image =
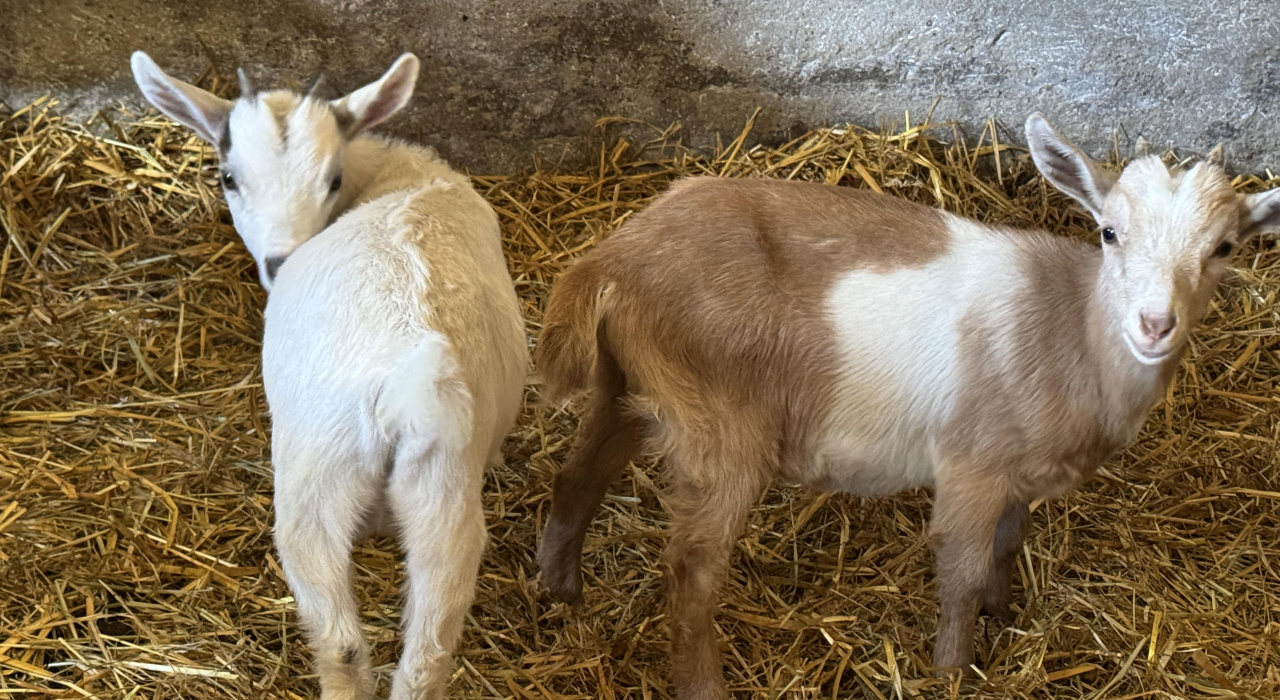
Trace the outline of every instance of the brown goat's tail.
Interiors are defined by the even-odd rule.
[[[544,316],[542,330],[534,352],[535,368],[542,381],[542,399],[553,404],[563,402],[585,388],[597,359],[600,327],[604,313],[610,286],[602,279],[596,267],[588,260],[577,263],[561,276],[553,286]]]

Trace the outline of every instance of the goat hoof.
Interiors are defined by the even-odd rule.
[[[987,603],[983,605],[982,612],[986,615],[1005,624],[1011,624],[1016,621],[1017,617],[1008,602],[1000,603]]]
[[[968,666],[941,665],[937,665],[932,669],[932,673],[936,678],[943,679],[949,679],[957,677],[965,677],[969,672]]]
[[[957,675],[963,677],[972,673],[970,667],[974,662],[973,657],[960,654],[944,654],[935,655],[933,666],[933,674],[937,677],[942,678],[953,677]]]
[[[555,601],[573,606],[578,606],[582,604],[582,598],[581,589],[568,586],[544,586],[550,598]]]
[[[582,584],[579,568],[580,564],[576,556],[571,558],[549,549],[541,549],[536,557],[540,569],[538,580],[542,587],[553,600],[577,606],[582,600]]]
[[[539,573],[538,582],[551,600],[575,606],[582,604],[582,586],[581,581],[576,572],[560,573],[545,568]]]
[[[580,591],[575,591],[564,589],[554,589],[548,588],[547,591],[549,598],[555,602],[566,604],[573,607],[579,607],[583,604],[583,599]]]

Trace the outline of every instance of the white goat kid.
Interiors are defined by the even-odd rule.
[[[450,658],[471,600],[485,537],[481,493],[485,460],[496,455],[518,412],[528,361],[523,323],[502,253],[497,217],[468,181],[428,150],[363,133],[407,103],[416,80],[418,60],[407,53],[379,80],[334,102],[284,91],[255,94],[246,84],[234,104],[167,76],[143,53],[132,58],[136,80],[151,102],[219,147],[227,196],[238,229],[259,265],[261,280],[271,291],[265,315],[262,376],[272,415],[277,547],[304,626],[309,633],[324,700],[372,699],[375,687],[351,582],[353,540],[390,515],[406,552],[408,580],[403,656],[392,683],[392,700],[442,697],[452,663]]]

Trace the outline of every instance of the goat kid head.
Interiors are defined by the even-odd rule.
[[[403,54],[380,79],[336,100],[328,100],[287,90],[256,92],[240,71],[240,96],[232,102],[165,74],[145,52],[134,52],[131,62],[135,80],[148,101],[168,116],[194,130],[202,138],[216,146],[220,161],[220,181],[237,230],[257,264],[262,285],[269,290],[279,266],[292,251],[330,224],[344,195],[343,162],[347,144],[358,134],[390,117],[410,100],[420,65],[414,54]]]
[[[1026,134],[1034,162],[1045,179],[1084,206],[1099,224],[1104,262],[1100,287],[1104,302],[1129,351],[1142,364],[1157,365],[1178,351],[1202,316],[1232,255],[1251,234],[1280,231],[1280,189],[1249,195],[1236,195],[1223,168],[1220,146],[1205,159],[1187,168],[1167,168],[1159,156],[1139,154],[1118,175],[1107,171],[1056,132],[1043,116],[1036,112],[1026,122]]]

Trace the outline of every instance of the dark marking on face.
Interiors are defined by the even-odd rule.
[[[351,664],[355,661],[358,651],[356,648],[349,648],[343,652],[342,663],[347,665]]]
[[[355,121],[355,116],[345,108],[337,107],[333,109],[334,116],[337,122],[340,132],[349,138],[352,134],[350,133]]]
[[[278,133],[282,147],[287,147],[288,127],[289,117],[297,106],[288,102],[283,103],[273,100],[266,100],[265,102],[268,106],[276,123]]]
[[[282,148],[287,148],[288,134],[288,115],[277,115],[277,123],[281,145]]]
[[[221,156],[225,158],[231,149],[230,119],[227,119],[223,126],[217,145]]]

